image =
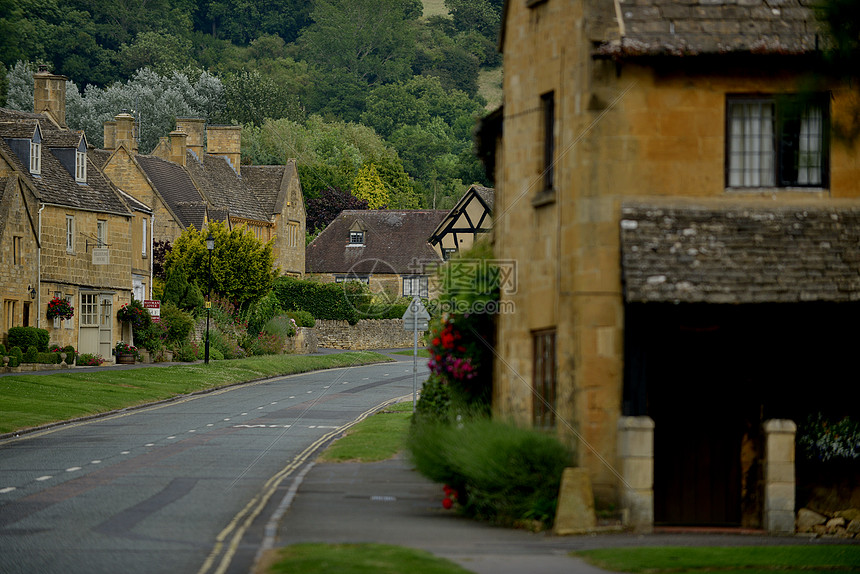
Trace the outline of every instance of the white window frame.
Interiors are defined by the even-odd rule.
[[[97,220],[97,239],[98,247],[102,248],[107,246],[107,220]]]
[[[350,231],[349,241],[350,241],[349,245],[365,245],[365,238],[364,231]]]
[[[145,258],[147,257],[148,244],[147,235],[148,235],[147,222],[148,221],[145,216],[142,220],[142,257]]]
[[[74,253],[74,243],[75,223],[75,219],[73,215],[66,215],[66,249],[67,253]]]
[[[80,309],[79,318],[81,327],[89,327],[98,326],[99,322],[99,294],[94,292],[80,293]]]
[[[31,174],[37,175],[41,173],[41,152],[42,144],[31,140],[30,145],[30,164],[29,169]]]
[[[63,320],[62,323],[66,329],[73,329],[74,325],[74,318],[69,318],[71,319]],[[73,294],[65,294],[64,299],[71,305],[74,298]]]
[[[87,177],[87,157],[85,152],[76,151],[75,160],[75,178],[76,182],[81,183],[86,183]]]
[[[428,276],[418,275],[412,276],[403,276],[403,281],[402,292],[404,297],[412,297],[416,295],[423,298],[427,298],[429,295],[429,280]]]

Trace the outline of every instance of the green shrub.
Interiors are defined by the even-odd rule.
[[[77,355],[75,348],[71,345],[69,345],[65,347],[64,346],[63,351],[67,353],[66,362],[68,365],[74,364],[75,359]]]
[[[224,360],[224,356],[222,352],[219,350],[210,346],[210,360]]]
[[[8,341],[10,346],[17,346],[25,349],[35,345],[37,351],[47,351],[50,337],[47,330],[34,327],[11,327],[8,333]]]
[[[24,353],[23,357],[23,361],[27,363],[35,363],[39,352],[36,346],[30,345]]]
[[[0,345],[0,357],[5,356],[7,353],[5,345],[4,346],[1,342]]]
[[[423,422],[449,422],[452,408],[452,399],[450,389],[443,379],[435,375],[431,375],[422,387],[420,396],[416,406],[416,412],[413,421],[417,423],[419,419]]]
[[[296,279],[284,276],[276,280],[273,290],[281,308],[287,311],[294,311],[303,310],[309,312],[314,318],[321,319],[345,320],[352,324],[357,323],[362,317],[361,309],[367,306],[371,299],[370,293],[366,285],[358,282],[336,283],[322,283]]]
[[[18,367],[23,361],[23,353],[20,347],[14,346],[9,351],[10,360],[9,367]]]
[[[537,522],[546,527],[550,526],[554,517],[562,471],[570,462],[571,454],[557,439],[537,431],[519,428],[481,417],[453,424],[425,421],[412,425],[407,445],[418,471],[432,480],[450,485],[458,492],[463,511],[468,515],[497,524],[512,525]]]
[[[77,356],[77,365],[82,366],[99,366],[105,362],[103,358],[99,354],[82,353]]]
[[[302,310],[298,310],[296,311],[289,311],[285,314],[290,318],[294,319],[299,327],[304,327],[311,328],[315,326],[315,321],[314,317],[310,312]]]
[[[162,303],[160,325],[167,343],[180,344],[188,339],[194,327],[194,321],[191,314],[180,309],[175,305],[169,302]]]
[[[267,294],[254,304],[253,304],[248,313],[247,329],[250,334],[256,335],[262,330],[264,325],[274,317],[282,312],[278,299],[273,291],[269,291]]]
[[[205,352],[202,345],[198,345],[196,342],[190,341],[186,341],[175,348],[173,357],[174,361],[185,362],[192,362],[197,360]]]
[[[212,329],[210,332],[210,356],[212,348],[218,349],[222,354],[225,359],[233,359],[244,358],[247,354],[245,350],[234,340],[219,330]]]

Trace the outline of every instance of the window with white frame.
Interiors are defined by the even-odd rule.
[[[809,96],[788,95],[770,96],[730,96],[727,101],[726,156],[726,185],[730,188],[756,188],[803,187],[820,188],[829,186],[829,95],[816,94]]]
[[[87,178],[86,152],[76,151],[75,160],[75,181],[81,183],[85,183]]]
[[[31,140],[30,147],[30,164],[29,169],[31,174],[37,175],[41,173],[41,143]]]
[[[80,316],[80,322],[81,326],[98,326],[98,295],[95,293],[82,293],[81,295]]]
[[[97,220],[97,239],[98,247],[107,247],[107,220]]]
[[[420,297],[425,298],[429,296],[429,280],[427,276],[403,276],[403,296],[412,297],[416,295]]]
[[[142,219],[142,257],[146,258],[148,249],[148,239],[147,218],[144,216]]]
[[[58,329],[62,327],[62,323],[63,321],[64,320],[59,317],[54,317],[53,320],[53,328]],[[54,296],[58,298],[62,298],[62,293],[58,291],[54,292]]]
[[[66,329],[72,329],[74,325],[74,319],[70,318],[62,321],[62,323]],[[64,297],[67,302],[71,305],[74,298],[73,294],[66,294]]]
[[[75,222],[75,218],[71,215],[66,215],[66,250],[69,254],[74,252],[74,242]]]
[[[364,245],[364,231],[350,231],[350,245]]]

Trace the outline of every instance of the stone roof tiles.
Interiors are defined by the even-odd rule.
[[[235,172],[226,158],[219,156],[205,155],[199,159],[189,151],[186,162],[187,169],[214,207],[229,210],[230,216],[253,220],[269,222],[269,214],[262,207],[256,195],[248,191],[241,177]]]
[[[675,302],[742,303],[820,301],[839,302],[860,300],[860,203],[813,207],[795,206],[667,206],[626,203],[622,205],[621,230],[622,277],[627,302]]]
[[[440,262],[440,257],[428,243],[428,239],[448,212],[443,210],[344,210],[306,248],[306,272],[310,273],[415,274],[422,272],[419,267],[429,262]],[[365,244],[360,246],[350,244],[350,229],[357,220],[365,232]]]
[[[182,227],[192,225],[201,230],[205,222],[206,208],[203,198],[189,175],[182,166],[153,156],[145,156],[140,155],[136,156],[138,163],[152,182],[171,209],[179,217]]]
[[[646,56],[667,55],[671,56],[740,53],[769,54],[805,54],[819,50],[821,28],[815,17],[810,0],[615,0],[617,28],[620,36],[601,44],[594,54],[605,56]]]
[[[257,198],[262,209],[270,214],[274,214],[278,208],[278,198],[282,181],[285,175],[287,166],[283,165],[263,166],[253,166],[243,165],[241,168],[242,179],[247,187]]]

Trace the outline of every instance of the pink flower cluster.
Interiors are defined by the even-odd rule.
[[[469,357],[463,358],[450,355],[437,355],[430,358],[428,365],[431,371],[437,374],[447,376],[453,379],[463,381],[472,379],[478,374]]]

